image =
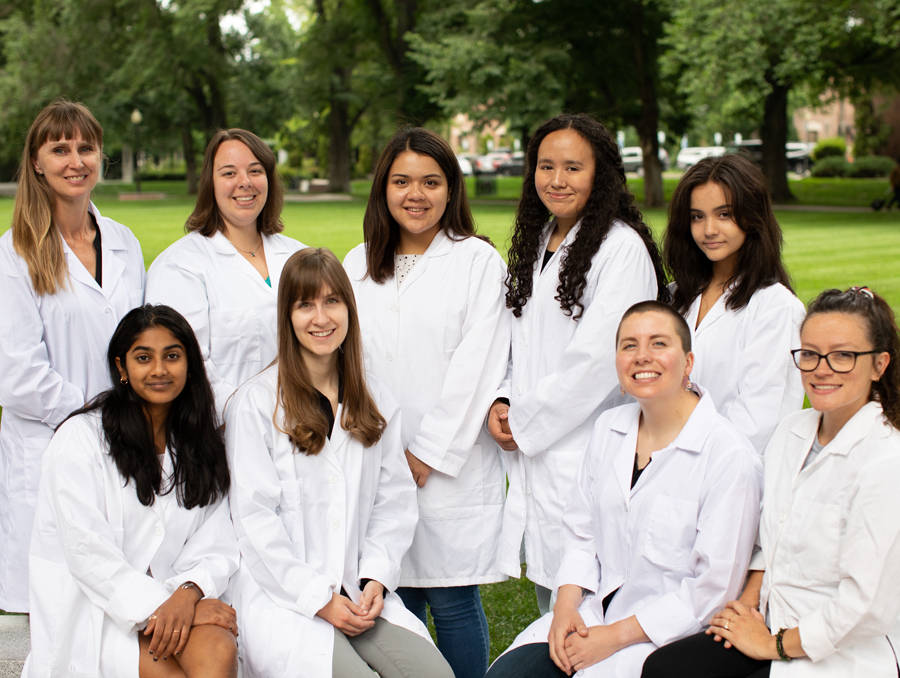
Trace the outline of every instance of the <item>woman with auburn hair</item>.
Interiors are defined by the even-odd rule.
[[[109,341],[120,319],[142,301],[145,271],[140,245],[128,228],[100,215],[90,196],[103,171],[103,129],[85,105],[60,99],[41,111],[28,131],[21,160],[11,229],[0,238],[0,369],[0,406],[3,410],[0,428],[0,609],[12,612],[29,612],[27,557],[43,453],[56,427],[88,401],[111,386],[103,363]]]
[[[278,292],[278,361],[241,386],[226,408],[226,441],[232,473],[231,512],[243,559],[233,585],[242,625],[243,670],[247,678],[279,676],[371,676],[374,669],[384,678],[451,678],[453,674],[428,636],[427,629],[392,592],[400,581],[400,563],[412,540],[417,519],[416,490],[400,444],[400,412],[392,396],[376,378],[366,377],[357,308],[348,277],[330,250],[309,248],[293,255],[285,265]]]
[[[483,428],[484,415],[505,375],[509,349],[509,318],[503,306],[505,265],[493,246],[476,236],[462,172],[450,145],[437,134],[422,128],[406,128],[398,131],[386,146],[378,163],[364,220],[365,242],[350,252],[344,261],[359,304],[368,367],[390,388],[402,411],[401,442],[418,489],[419,520],[413,542],[402,564],[400,598],[425,624],[428,605],[432,611],[439,648],[458,678],[482,678],[489,664],[490,638],[478,585],[506,580],[497,563],[504,494],[504,474],[499,449]]]
[[[276,356],[276,296],[282,268],[289,257],[305,245],[282,234],[283,188],[276,169],[276,157],[270,148],[256,135],[241,129],[220,130],[208,143],[201,172],[196,206],[186,223],[187,234],[159,255],[148,271],[146,298],[147,302],[168,304],[183,314],[192,325],[199,341],[215,396],[220,420],[228,397],[245,381],[268,365]]]
[[[106,365],[114,386],[68,418],[58,429],[45,453],[29,561],[31,580],[31,650],[22,675],[26,678],[66,676],[107,676],[143,678],[234,678],[238,672],[235,610],[219,600],[238,566],[239,554],[228,511],[229,474],[224,442],[216,427],[214,403],[197,342],[186,320],[167,306],[146,306],[129,311],[116,329],[109,344]]]
[[[528,578],[535,582],[540,610],[550,610],[550,593],[562,557],[561,530],[562,513],[593,426],[600,413],[622,402],[615,373],[613,336],[624,311],[634,303],[666,294],[664,271],[653,237],[627,188],[620,151],[613,135],[601,124],[587,115],[559,115],[537,129],[528,147],[522,197],[518,207],[509,258],[506,301],[513,314],[511,355],[508,374],[490,409],[487,429],[506,453],[509,485],[500,550],[501,572],[520,577],[520,548],[524,539]]]
[[[797,347],[790,351],[812,408],[789,414],[777,427],[765,451],[765,493],[758,542],[742,595],[712,616],[708,630],[658,650],[644,663],[643,678],[784,677],[811,678],[893,678],[898,675],[897,653],[900,645],[900,498],[896,488],[900,469],[900,335],[893,310],[883,298],[862,286],[843,291],[835,289],[824,291],[809,306]]]
[[[758,167],[740,155],[731,154],[702,160],[684,172],[669,206],[669,222],[664,241],[664,259],[673,279],[673,307],[684,315],[692,331],[697,357],[695,376],[708,389],[719,411],[744,433],[761,454],[780,419],[802,407],[803,393],[798,372],[791,367],[789,350],[797,345],[804,307],[793,292],[781,255],[783,236],[774,214],[764,177]]]

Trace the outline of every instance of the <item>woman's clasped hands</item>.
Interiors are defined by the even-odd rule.
[[[334,591],[331,601],[315,614],[320,617],[348,636],[352,637],[360,634],[374,626],[375,619],[379,617],[384,607],[384,586],[377,581],[369,580],[362,591],[359,604],[354,603],[351,599]]]
[[[726,648],[734,647],[748,657],[758,660],[769,660],[779,658],[775,646],[775,640],[765,622],[764,618],[758,609],[747,606],[740,601],[731,601],[726,604],[725,608],[714,615],[706,632],[707,635],[713,635],[715,640],[719,642],[724,640]]]

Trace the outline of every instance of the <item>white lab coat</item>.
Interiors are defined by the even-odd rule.
[[[169,305],[181,313],[189,322],[197,336],[208,377],[215,395],[217,412],[221,420],[226,401],[242,383],[269,365],[277,355],[277,292],[283,267],[290,256],[306,245],[280,234],[262,237],[271,286],[218,230],[211,238],[193,232],[176,241],[158,256],[149,269],[145,299],[148,303]]]
[[[455,241],[440,231],[399,288],[394,277],[381,285],[368,278],[364,244],[349,252],[344,263],[354,288],[368,367],[392,392],[402,411],[401,445],[434,469],[423,488],[418,489],[419,519],[413,543],[402,564],[401,586],[428,587],[462,586],[506,580],[496,563],[506,479],[499,448],[483,427],[485,416],[506,373],[510,338],[509,315],[505,310],[505,262],[491,245],[475,237]]]
[[[803,303],[783,285],[775,284],[756,291],[745,308],[735,311],[726,308],[728,293],[721,296],[713,305],[698,327],[696,326],[700,305],[700,295],[693,302],[684,317],[691,329],[695,362],[691,377],[706,387],[716,403],[716,408],[748,438],[760,454],[780,421],[789,414],[802,408],[804,395],[800,373],[793,363],[790,351],[800,347],[799,330],[806,313]]]
[[[241,624],[240,646],[245,678],[297,677],[324,678],[331,676],[334,627],[316,614],[342,587],[353,601],[360,601],[360,579],[374,579],[386,587],[382,618],[429,638],[427,630],[393,592],[399,582],[401,560],[412,540],[417,516],[415,486],[400,444],[400,412],[386,388],[373,378],[368,379],[369,389],[388,424],[380,441],[370,448],[363,447],[340,426],[342,410],[339,406],[332,436],[318,456],[295,451],[287,435],[278,430],[272,420],[276,405],[277,365],[252,378],[239,389],[226,408],[226,439],[232,475],[231,510],[242,557],[240,568],[233,581],[234,602]]]
[[[800,470],[817,432],[821,414],[810,409],[791,415],[778,427],[765,452],[765,500],[760,526],[761,553],[755,554],[750,569],[764,569],[760,608],[767,616],[771,630],[799,627],[802,646],[809,658],[771,664],[771,678],[885,678],[897,676],[897,657],[900,652],[900,496],[900,433],[884,420],[880,404],[870,401],[850,420],[807,468]]]
[[[153,506],[142,506],[132,483],[125,485],[111,456],[103,434],[99,411],[69,419],[56,433],[46,451],[29,560],[31,580],[31,650],[22,678],[54,678],[63,676],[137,678],[139,658],[138,631],[144,628],[149,617],[183,582],[194,581],[209,599],[221,596],[238,565],[239,554],[225,498],[209,506],[188,510],[178,505],[175,491],[156,497]],[[164,464],[166,478],[172,473],[172,461],[167,451]]]
[[[0,431],[0,610],[28,612],[28,571],[27,556],[41,467],[41,457],[55,429],[71,412],[111,386],[107,361],[108,342],[123,315],[142,303],[145,271],[140,245],[129,229],[103,216],[92,203],[90,207],[101,230],[102,288],[63,240],[63,248],[69,273],[67,288],[59,289],[56,294],[38,296],[33,289],[26,262],[14,250],[11,230],[0,238],[0,315],[3,319],[0,334],[0,405],[3,409]]]
[[[541,273],[542,256],[535,262],[532,294],[518,319],[512,319],[512,347],[508,376],[496,397],[510,398],[509,426],[520,449],[505,455],[509,482],[500,550],[501,571],[510,576],[520,577],[520,547],[524,538],[528,578],[539,585],[552,588],[562,555],[561,524],[562,513],[594,424],[601,412],[623,403],[615,368],[615,333],[623,314],[632,304],[657,297],[656,275],[649,254],[637,233],[624,223],[615,222],[593,259],[582,298],[585,310],[578,322],[564,314],[556,297],[561,257],[573,241],[581,225],[575,225]],[[548,225],[539,250],[543,254],[555,224]]]
[[[576,674],[580,677],[638,678],[646,656],[658,647],[700,631],[714,612],[740,593],[753,548],[759,520],[763,480],[762,460],[746,439],[716,409],[709,395],[704,394],[682,431],[668,447],[655,452],[634,488],[630,488],[636,449],[640,408],[632,403],[604,413],[597,422],[564,516],[565,552],[556,585],[574,584],[592,592],[578,609],[587,627],[612,623],[635,615],[651,642],[635,644]],[[529,643],[546,642],[553,616],[551,611],[521,633],[510,649]],[[604,618],[601,600],[617,589]]]

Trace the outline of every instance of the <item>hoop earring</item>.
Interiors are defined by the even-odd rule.
[[[626,392],[623,386],[620,385],[620,395],[624,397],[626,394]]]
[[[128,381],[126,377],[124,376],[120,376],[120,384],[127,385],[128,383]]]

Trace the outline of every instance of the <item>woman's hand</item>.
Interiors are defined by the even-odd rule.
[[[775,638],[770,632],[763,617],[757,609],[747,607],[739,601],[732,601],[727,603],[725,608],[714,616],[710,622],[710,626],[706,633],[713,636],[717,639],[724,639],[726,648],[734,647],[747,656],[756,660],[775,660],[779,658],[775,643]]]
[[[566,641],[572,633],[582,637],[587,637],[588,630],[578,610],[580,604],[583,598],[583,593],[581,587],[573,585],[563,585],[558,591],[548,638],[550,656],[553,662],[568,675],[572,675],[573,670],[566,651]]]
[[[488,431],[492,437],[503,450],[508,451],[515,451],[518,447],[509,428],[508,419],[509,405],[499,400],[495,400],[490,409],[488,417]]]
[[[409,452],[409,450],[405,450],[405,455],[414,479],[418,487],[424,487],[433,469]]]
[[[236,612],[234,608],[217,599],[203,599],[197,603],[193,618],[192,626],[207,625],[217,625],[230,631],[236,638],[238,635],[238,628],[236,620]]]
[[[348,598],[337,593],[333,593],[331,601],[315,614],[324,619],[346,635],[352,637],[358,635],[374,626],[374,621],[365,619],[360,606],[356,605]]]
[[[569,665],[575,671],[587,668],[609,657],[621,649],[617,633],[613,626],[591,626],[584,635],[580,633],[569,635],[565,642],[565,651]]]
[[[170,655],[180,653],[186,645],[195,613],[195,609],[200,597],[196,590],[191,588],[178,588],[150,617],[143,635],[147,636],[152,635],[149,651],[155,662],[160,657],[166,661]]]
[[[360,601],[360,606],[363,620],[372,621],[379,617],[384,607],[384,586],[375,580],[370,580],[363,589]]]

